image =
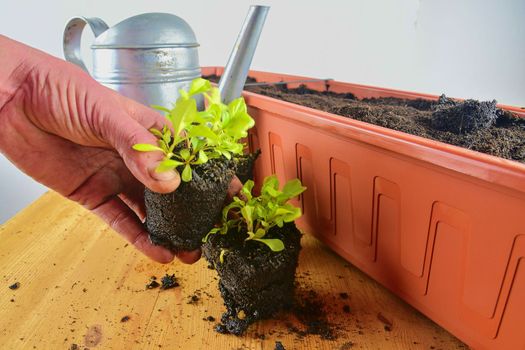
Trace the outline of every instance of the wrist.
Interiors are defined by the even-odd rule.
[[[0,112],[5,104],[11,100],[16,92],[22,85],[40,57],[40,52],[30,47],[1,35],[0,36]]]

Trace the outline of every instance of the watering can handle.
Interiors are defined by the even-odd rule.
[[[98,36],[109,28],[105,22],[99,18],[95,17],[88,18],[84,17],[72,17],[66,25],[63,37],[63,48],[65,59],[77,65],[87,72],[89,72],[81,57],[81,40],[82,32],[86,24],[89,25],[96,38]]]

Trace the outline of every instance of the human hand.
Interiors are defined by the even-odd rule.
[[[175,254],[162,247],[152,245],[142,222],[145,216],[143,192],[145,186],[156,192],[167,193],[175,190],[181,181],[176,171],[158,173],[154,171],[163,155],[156,152],[143,153],[132,150],[131,145],[138,143],[155,143],[157,139],[147,130],[152,127],[161,128],[165,120],[160,114],[99,84],[78,67],[11,40],[0,35],[0,151],[19,168],[36,180],[66,197],[79,203],[99,216],[144,254],[161,263],[167,263],[173,260]],[[186,263],[192,263],[200,259],[200,251],[177,253],[177,258]],[[238,191],[234,185],[231,191]]]

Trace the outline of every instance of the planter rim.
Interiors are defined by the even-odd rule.
[[[311,127],[348,139],[349,138],[376,147],[426,162],[444,169],[450,170],[505,187],[525,192],[525,165],[519,162],[498,157],[414,135],[394,130],[349,118],[265,96],[244,90],[243,94],[249,106],[271,112],[278,113],[287,119],[296,122],[306,123]],[[378,91],[384,95],[392,95],[399,98],[414,99],[418,98],[436,100],[439,96],[357,84],[329,81],[327,85],[328,91],[334,86],[365,89],[371,91]],[[501,105],[497,107],[513,112],[521,117],[525,117],[525,111],[519,107]],[[204,71],[208,74],[217,74],[222,72],[222,67],[205,67]],[[282,74],[274,73],[289,80],[312,79],[307,77]],[[250,71],[250,74],[268,74],[260,71]]]

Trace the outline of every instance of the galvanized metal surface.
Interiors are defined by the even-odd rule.
[[[247,16],[231,53],[223,74],[219,82],[219,89],[221,93],[221,98],[224,103],[228,103],[241,95],[257,45],[269,8],[268,6],[250,6]]]
[[[85,24],[89,24],[96,37],[91,47],[93,56],[93,78],[102,84],[130,98],[147,105],[155,104],[168,107],[177,100],[179,89],[186,89],[194,78],[201,76],[198,54],[198,44],[192,29],[182,18],[167,13],[147,13],[128,18],[110,28],[100,19],[76,17],[67,24],[64,34],[64,53],[67,60],[87,70],[80,56],[80,37]]]

